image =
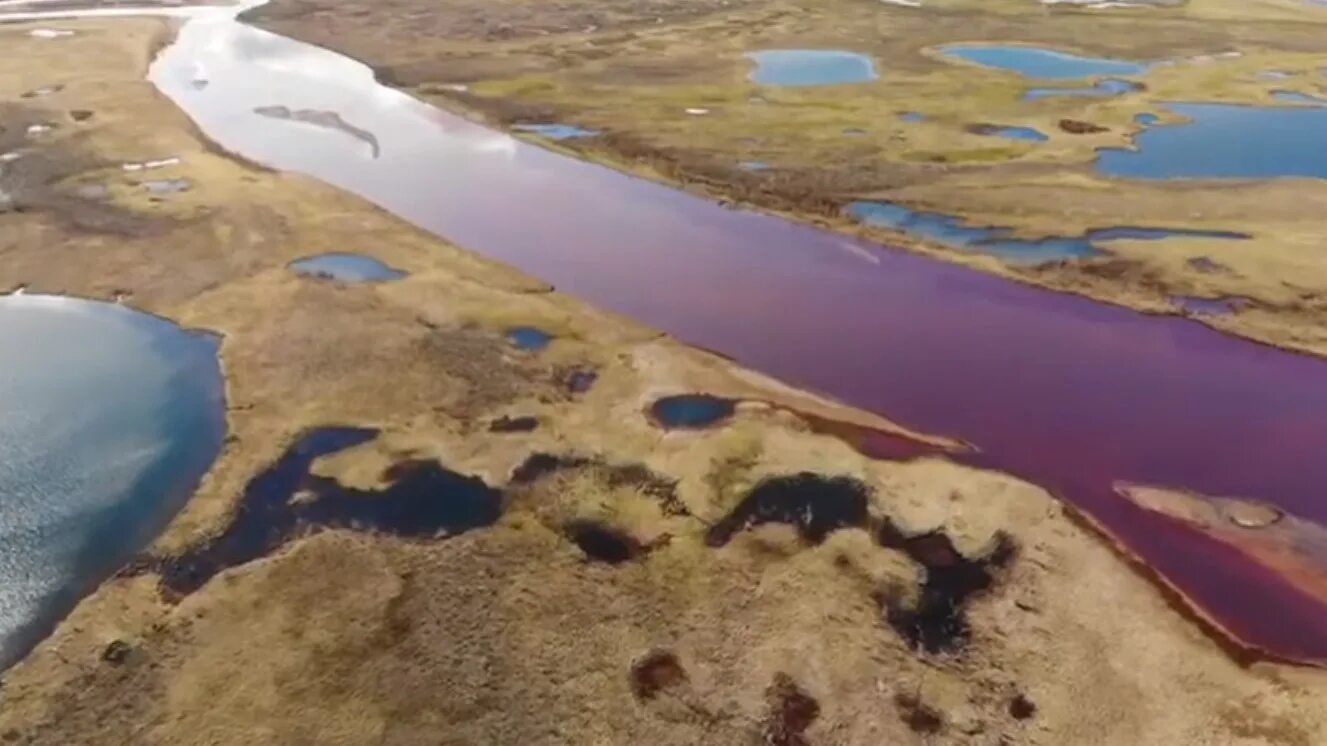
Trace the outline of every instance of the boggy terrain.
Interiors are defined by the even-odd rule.
[[[845,0],[813,3],[676,2],[623,5],[589,0],[548,4],[511,0],[485,4],[481,15],[464,3],[406,0],[378,3],[277,0],[248,14],[254,22],[284,34],[344,52],[373,66],[381,79],[441,105],[501,124],[554,123],[579,126],[596,136],[565,138],[549,145],[643,175],[898,244],[1018,279],[1161,313],[1195,313],[1183,298],[1236,298],[1236,313],[1197,314],[1207,324],[1281,346],[1327,354],[1327,274],[1317,248],[1325,237],[1319,217],[1327,206],[1327,184],[1318,179],[1224,180],[1139,180],[1103,176],[1092,166],[1099,148],[1127,147],[1144,128],[1134,117],[1155,114],[1163,127],[1184,121],[1163,103],[1190,100],[1282,106],[1302,105],[1274,98],[1278,91],[1316,96],[1327,83],[1319,71],[1327,57],[1327,9],[1303,0],[1215,0],[1099,8],[1021,0],[928,0],[916,4]],[[956,216],[971,226],[1000,226],[1023,238],[1079,236],[1093,229],[1126,226],[1235,232],[1252,236],[1248,241],[1196,236],[1157,240],[1098,241],[1099,255],[1030,267],[847,219],[843,207],[862,199],[891,201],[919,210]],[[938,49],[960,43],[1039,45],[1077,54],[1159,64],[1128,78],[1140,85],[1119,95],[1023,98],[1032,87],[1085,87],[1093,78],[1047,82],[947,58]],[[750,51],[782,48],[843,49],[872,57],[879,79],[843,85],[780,87],[752,83]],[[992,137],[993,125],[1030,127],[1046,136],[1042,142]]]
[[[0,286],[121,301],[222,336],[229,440],[192,501],[151,548],[83,601],[0,685],[0,742],[19,744],[839,744],[1317,744],[1327,739],[1326,678],[1317,670],[1233,658],[1043,490],[1000,474],[967,469],[935,456],[873,461],[833,434],[880,428],[928,453],[948,444],[783,386],[563,296],[537,282],[426,235],[356,199],[307,180],[241,163],[211,149],[143,76],[152,52],[170,37],[166,23],[147,21],[60,22],[73,37],[30,37],[31,25],[0,26],[1,153],[22,153],[0,170]],[[410,274],[395,281],[353,284],[294,273],[289,261],[331,251],[359,251]],[[706,426],[666,430],[655,417],[659,400],[691,391],[738,403]]]

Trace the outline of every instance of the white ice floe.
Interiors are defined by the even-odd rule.
[[[66,37],[74,35],[75,31],[59,29],[40,28],[29,31],[28,35],[33,38],[46,39],[53,39]]]
[[[710,110],[706,108],[686,108],[685,113],[692,115],[704,115],[708,114]]]

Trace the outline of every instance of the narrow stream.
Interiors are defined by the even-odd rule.
[[[1115,496],[1116,480],[1181,487],[1208,494],[1264,499],[1309,519],[1327,522],[1327,362],[1223,335],[1188,319],[1155,316],[1014,283],[966,268],[744,211],[540,149],[378,85],[370,69],[341,55],[236,23],[229,14],[209,11],[191,20],[151,68],[151,80],[223,147],[275,168],[305,173],[352,192],[469,249],[509,263],[581,298],[736,358],[744,364],[933,433],[962,438],[981,450],[963,461],[1025,477],[1087,511],[1234,635],[1277,656],[1327,662],[1327,609],[1229,549]],[[274,106],[332,113],[381,144],[376,157],[354,136],[253,113]]]

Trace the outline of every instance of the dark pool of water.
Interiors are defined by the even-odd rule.
[[[549,123],[526,123],[513,125],[513,129],[539,135],[548,139],[559,140],[593,137],[599,135],[598,131],[565,124]]]
[[[870,519],[868,512],[868,491],[863,484],[851,478],[826,476],[809,472],[802,472],[794,475],[774,477],[764,480],[751,490],[731,513],[709,529],[706,540],[709,545],[716,547],[724,545],[737,533],[765,523],[778,522],[794,526],[803,539],[815,543],[823,541],[830,532],[847,527],[866,527]]]
[[[1122,95],[1143,89],[1143,85],[1137,82],[1115,78],[1106,78],[1095,82],[1089,86],[1073,87],[1050,87],[1029,89],[1024,96],[1024,100],[1036,100],[1059,97],[1079,97],[1102,98]]]
[[[646,551],[645,547],[631,535],[619,529],[596,521],[574,520],[566,524],[563,528],[564,533],[585,555],[587,559],[614,565],[623,563],[638,557]]]
[[[751,81],[760,85],[783,86],[813,86],[863,82],[878,78],[873,60],[867,55],[841,50],[793,49],[765,50],[748,53],[747,57],[754,62],[755,68],[750,75]]]
[[[332,252],[299,259],[290,263],[289,267],[300,274],[352,283],[391,281],[405,277],[407,273],[393,268],[377,259],[366,255],[350,253]]]
[[[340,485],[335,479],[309,474],[315,460],[367,442],[378,436],[376,429],[330,427],[311,430],[299,438],[278,460],[247,483],[236,517],[220,535],[176,557],[141,559],[128,572],[133,573],[151,570],[160,573],[163,586],[179,596],[194,592],[220,572],[267,555],[297,535],[323,527],[387,533],[398,536],[424,538],[454,535],[495,522],[501,513],[500,491],[487,486],[482,480],[452,472],[431,461],[408,461],[395,465],[383,476],[391,482],[381,490],[361,490]]]
[[[936,213],[914,211],[897,204],[874,202],[856,202],[849,206],[849,215],[866,224],[894,229],[948,246],[993,254],[1011,262],[1036,264],[1049,261],[1087,257],[1099,253],[1096,243],[1122,239],[1143,240],[1161,240],[1174,237],[1196,237],[1230,239],[1246,239],[1246,235],[1232,232],[1120,226],[1093,230],[1080,237],[1052,237],[1036,239],[1014,238],[1008,228],[969,225],[957,217]]]
[[[1138,75],[1146,72],[1148,65],[1130,61],[1085,57],[1042,47],[999,45],[951,45],[940,48],[942,53],[986,67],[1017,73],[1026,77],[1052,79],[1061,79],[1100,76],[1117,76]]]
[[[1252,106],[1210,103],[1167,103],[1166,108],[1193,121],[1188,123],[1151,127],[1134,137],[1135,149],[1102,149],[1097,160],[1097,170],[1109,176],[1146,179],[1192,178],[1266,178],[1289,177],[1327,178],[1327,153],[1323,133],[1327,131],[1327,107]]]
[[[883,595],[878,599],[887,622],[915,648],[932,654],[954,652],[962,648],[970,637],[970,627],[965,609],[970,601],[993,586],[996,573],[1013,559],[1015,551],[1012,541],[1003,535],[998,535],[995,547],[982,557],[968,558],[960,553],[946,534],[938,531],[909,535],[886,520],[878,531],[878,541],[884,546],[902,551],[927,570],[916,598],[907,602],[897,596]]]
[[[685,394],[664,397],[654,402],[649,409],[652,419],[659,425],[667,429],[696,429],[705,428],[731,418],[736,410],[737,400],[704,394]]]
[[[532,351],[542,350],[550,344],[553,338],[551,334],[535,327],[520,326],[510,328],[506,331],[505,336],[509,342],[520,349]]]
[[[352,191],[471,250],[507,262],[566,291],[797,385],[817,390],[917,428],[971,442],[978,450],[954,458],[974,466],[998,469],[1041,485],[1119,534],[1128,547],[1246,642],[1283,655],[1327,659],[1327,609],[1215,542],[1182,530],[1114,496],[1116,480],[1181,487],[1207,494],[1266,499],[1295,514],[1327,523],[1322,487],[1327,479],[1327,361],[1233,338],[1186,318],[1150,315],[1015,283],[952,264],[740,210],[534,147],[377,85],[370,68],[333,53],[220,19],[188,23],[153,66],[152,80],[222,146],[262,163],[304,173]],[[365,161],[347,137],[252,115],[252,107],[275,100],[304,108],[339,111],[347,120],[371,124],[384,145],[381,159]],[[201,91],[192,85],[198,63],[208,68],[211,83]]]
[[[43,635],[87,593],[156,535],[183,505],[220,450],[225,430],[223,393],[216,338],[183,330],[167,321],[114,304],[50,296],[12,295],[0,297],[0,354],[6,362],[0,377],[0,636],[0,669],[12,663]]]

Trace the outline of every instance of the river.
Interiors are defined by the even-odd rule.
[[[926,432],[961,438],[979,450],[959,460],[1023,477],[1088,513],[1236,638],[1279,657],[1327,662],[1327,609],[1220,545],[1115,496],[1114,485],[1123,480],[1268,501],[1311,520],[1327,522],[1327,361],[1220,334],[1190,319],[1149,315],[1075,296],[1026,286],[963,267],[739,209],[541,149],[378,84],[369,68],[344,56],[238,23],[232,10],[209,9],[192,17],[152,66],[150,79],[220,145],[253,161],[312,176],[358,195],[465,248],[511,264],[595,305],[622,313],[797,385],[822,392]],[[375,149],[343,130],[261,115],[254,110],[275,107],[332,114],[379,145]]]

